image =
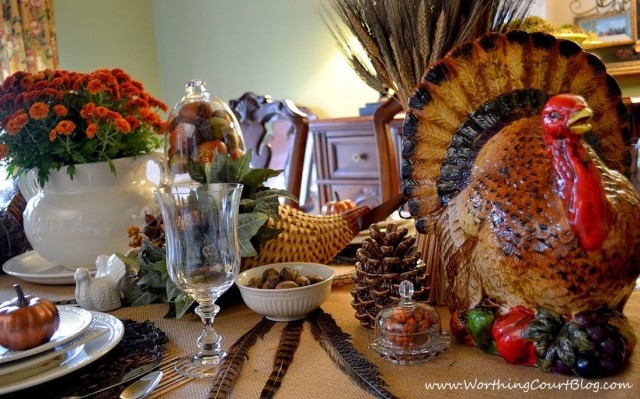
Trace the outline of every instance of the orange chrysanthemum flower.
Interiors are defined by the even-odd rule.
[[[125,117],[125,119],[129,124],[133,130],[137,129],[140,125],[140,120],[137,118],[131,115],[129,115]]]
[[[93,117],[94,113],[96,107],[94,103],[87,103],[82,109],[80,112],[80,116],[84,119],[88,119],[92,117]]]
[[[23,127],[27,124],[28,120],[28,116],[23,110],[19,110],[14,115],[7,124],[6,129],[9,135],[15,135],[21,131]]]
[[[68,114],[68,110],[64,105],[60,104],[57,104],[53,106],[53,110],[57,117],[63,117],[67,115]]]
[[[8,153],[8,147],[4,144],[0,143],[0,159],[2,159],[6,157]]]
[[[123,133],[128,133],[131,131],[131,127],[129,123],[123,118],[118,118],[114,120],[115,129]]]
[[[67,120],[61,120],[55,128],[57,134],[62,135],[70,135],[75,130],[76,126],[74,122]]]
[[[92,124],[89,124],[86,130],[86,136],[91,139],[94,138],[98,130],[98,126],[94,123],[90,123]]]
[[[49,113],[49,106],[46,104],[42,102],[37,102],[33,104],[32,104],[29,110],[29,114],[33,119],[38,120],[43,119],[47,117]]]
[[[95,108],[94,115],[100,118],[106,118],[108,117],[110,112],[107,108],[102,106],[99,106]]]
[[[104,88],[103,82],[97,79],[93,79],[89,81],[87,85],[87,89],[90,94],[96,94],[103,90]]]
[[[161,109],[166,110],[166,106],[145,91],[142,84],[134,80],[121,69],[102,69],[89,73],[83,73],[61,70],[47,69],[35,73],[17,72],[0,82],[0,129],[7,132],[0,148],[8,165],[15,171],[50,165],[76,164],[78,160],[89,162],[129,156],[152,151],[160,144],[156,134],[162,134],[160,117],[154,110]],[[33,157],[33,145],[24,145],[27,141],[34,142],[41,150],[41,156]]]

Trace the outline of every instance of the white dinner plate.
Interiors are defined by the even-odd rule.
[[[88,329],[108,329],[107,333],[103,334],[98,338],[83,345],[79,346],[63,355],[64,357],[59,365],[35,375],[16,380],[11,378],[12,374],[5,375],[0,381],[0,395],[31,387],[60,377],[66,375],[91,363],[103,356],[116,346],[122,338],[124,333],[124,326],[120,320],[115,317],[108,314],[97,312],[91,312],[94,317]]]
[[[78,349],[78,347],[96,339],[107,332],[107,329],[99,328],[90,326],[81,334],[75,338],[50,350],[18,360],[6,363],[0,365],[0,377],[7,374],[14,373],[27,369],[31,369],[35,367],[39,367],[53,359],[57,359],[58,366],[61,363],[62,357],[65,353]]]
[[[35,355],[53,348],[71,340],[81,334],[90,325],[92,318],[92,313],[84,309],[76,307],[58,307],[60,318],[60,323],[58,329],[51,338],[49,342],[27,350],[16,351],[10,350],[0,345],[0,364],[16,360]]]
[[[35,251],[29,251],[5,261],[3,268],[4,272],[22,280],[39,284],[54,285],[75,284],[74,276],[74,272],[54,263],[50,262],[42,257]],[[90,275],[95,275],[95,269]]]

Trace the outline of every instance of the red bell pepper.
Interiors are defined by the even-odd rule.
[[[533,311],[523,306],[511,307],[509,312],[497,318],[494,323],[492,333],[498,353],[508,362],[512,364],[522,364],[530,366],[535,365],[537,358],[533,342],[524,339],[521,335],[523,330],[531,321],[535,320],[535,315]]]

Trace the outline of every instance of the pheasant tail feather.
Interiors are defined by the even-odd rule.
[[[273,326],[276,322],[264,318],[250,330],[238,339],[231,347],[228,354],[223,361],[214,379],[212,387],[209,394],[209,399],[223,399],[230,398],[235,383],[238,378],[248,356],[248,351],[255,343],[258,337],[262,338]]]
[[[261,399],[269,399],[273,397],[280,387],[283,379],[293,359],[296,350],[300,342],[301,333],[303,328],[304,319],[292,321],[287,324],[283,330],[281,335],[280,340],[274,359],[272,372],[263,389],[260,396]]]
[[[311,324],[311,332],[314,337],[337,365],[340,369],[362,388],[380,398],[389,399],[397,398],[385,388],[389,385],[383,379],[376,365],[367,360],[361,353],[357,351],[349,341],[351,337],[340,328],[331,315],[326,313],[321,309],[319,309],[307,318]]]

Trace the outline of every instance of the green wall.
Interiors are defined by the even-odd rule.
[[[363,104],[377,100],[377,94],[365,85],[350,68],[317,14],[312,0],[54,0],[61,68],[88,71],[98,68],[120,67],[142,82],[150,93],[160,98],[171,107],[184,95],[184,84],[195,77],[206,81],[211,92],[224,100],[238,97],[246,91],[269,94],[275,98],[288,98],[301,105],[309,107],[320,117],[354,116]],[[625,96],[640,96],[640,76],[618,78]]]
[[[313,0],[54,0],[61,68],[85,71],[103,67],[120,67],[142,82],[148,90],[172,107],[184,95],[184,86],[187,81],[196,78],[204,80],[212,93],[226,101],[249,91],[270,95],[275,98],[287,98],[310,108],[320,117],[354,116],[365,103],[377,100],[377,93],[364,84],[350,68],[314,9]]]
[[[141,82],[151,94],[158,97],[163,95],[159,76],[152,6],[152,0],[54,0],[54,8],[60,64],[61,68],[86,72],[101,68],[121,68],[127,72],[135,79]]]

